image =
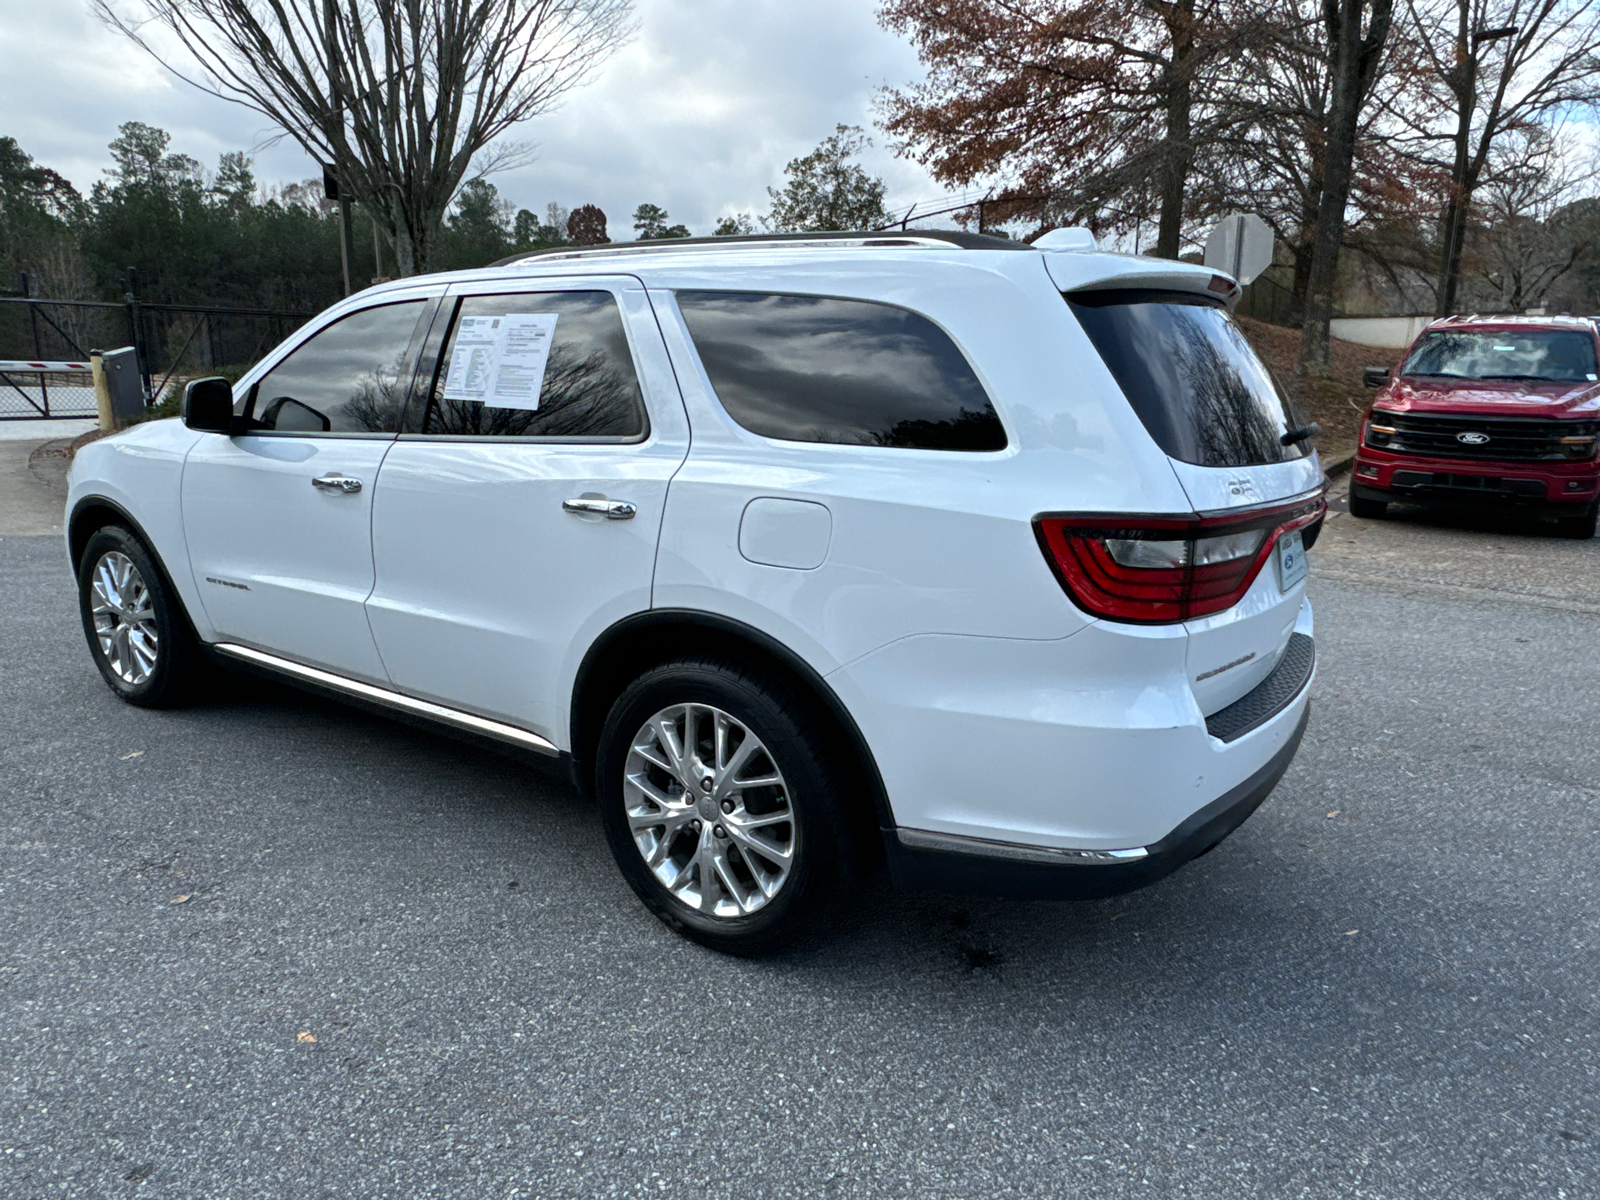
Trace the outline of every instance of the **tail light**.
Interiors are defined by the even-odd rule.
[[[1035,518],[1036,533],[1046,557],[1069,596],[1081,608],[1094,616],[1141,624],[1173,623],[1226,610],[1243,598],[1282,536],[1318,522],[1326,511],[1326,501],[1321,497],[1241,512],[1204,516],[1043,515]]]

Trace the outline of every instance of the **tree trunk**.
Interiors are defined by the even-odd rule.
[[[409,233],[402,224],[398,226],[394,241],[397,276],[408,277],[417,274],[413,243]]]
[[[1454,72],[1446,78],[1457,104],[1458,122],[1454,140],[1454,158],[1442,229],[1440,271],[1436,293],[1436,314],[1441,317],[1448,316],[1454,311],[1468,206],[1467,177],[1472,118],[1476,103],[1476,45],[1471,43],[1470,16],[1467,4],[1457,3],[1458,23]]]
[[[1323,11],[1330,53],[1330,97],[1323,169],[1323,189],[1313,241],[1301,346],[1295,374],[1327,376],[1329,369],[1329,331],[1338,257],[1343,235],[1345,210],[1352,176],[1355,136],[1366,94],[1370,88],[1388,31],[1392,0],[1373,0],[1368,33],[1362,37],[1362,18],[1367,0],[1327,0]]]
[[[1165,91],[1167,126],[1162,164],[1161,197],[1155,256],[1176,260],[1181,254],[1185,190],[1191,158],[1192,61],[1196,53],[1193,28],[1193,0],[1179,0],[1168,13],[1167,24],[1172,46],[1172,63],[1167,72]]]

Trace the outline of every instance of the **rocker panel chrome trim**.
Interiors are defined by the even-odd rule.
[[[354,680],[238,644],[218,643],[212,647],[217,652],[378,704],[415,714],[472,732],[553,756],[559,755],[559,750],[552,742],[532,732],[455,709],[410,697],[394,691]]]
[[[1016,861],[1069,865],[1109,865],[1136,862],[1147,857],[1150,851],[1143,847],[1103,850],[1039,847],[902,827],[896,830],[899,842],[908,847]]]

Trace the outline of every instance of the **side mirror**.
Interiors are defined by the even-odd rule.
[[[234,419],[232,385],[223,377],[210,377],[189,382],[185,389],[182,413],[184,424],[194,431],[228,434],[232,432]]]
[[[1365,386],[1372,388],[1381,388],[1389,382],[1390,374],[1390,368],[1368,366],[1363,371],[1363,382]]]

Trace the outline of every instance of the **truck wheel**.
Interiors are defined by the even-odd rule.
[[[1592,505],[1579,515],[1558,518],[1557,527],[1560,536],[1582,540],[1593,539],[1597,530],[1597,518],[1600,518],[1600,505]]]
[[[608,841],[624,877],[647,906],[670,927],[707,947],[733,954],[763,953],[820,924],[848,886],[853,856],[845,794],[825,737],[804,702],[781,683],[735,662],[695,657],[655,667],[630,685],[614,703],[600,737],[595,781]]]
[[[1363,519],[1381,519],[1386,515],[1388,504],[1384,501],[1364,498],[1351,494],[1348,498],[1348,510],[1352,516]]]
[[[87,640],[98,669],[114,692],[126,702],[143,707],[172,707],[190,700],[205,673],[205,662],[185,613],[149,551],[129,529],[110,524],[94,533],[86,546],[79,568],[80,613]]]

